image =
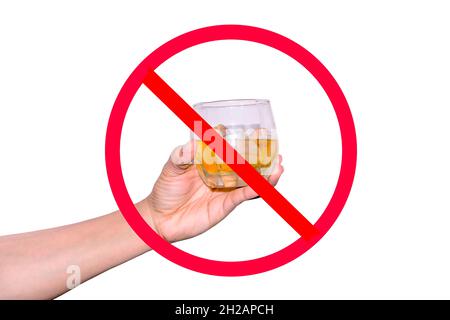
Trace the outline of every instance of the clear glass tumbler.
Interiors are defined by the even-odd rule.
[[[278,150],[278,143],[275,124],[269,100],[255,99],[239,99],[197,103],[193,108],[232,146],[263,176],[267,178],[272,172],[277,160]],[[205,144],[195,135],[191,132],[191,136],[196,142],[196,151],[194,162],[200,176],[206,185],[212,188],[234,188],[247,185],[236,173]]]

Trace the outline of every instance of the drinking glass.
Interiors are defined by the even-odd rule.
[[[276,164],[278,152],[278,142],[275,124],[269,100],[257,99],[239,99],[197,103],[193,108],[234,148],[264,177],[268,179]],[[247,185],[222,159],[215,154],[213,149],[208,146],[192,132],[190,137],[195,140],[196,148],[194,163],[203,182],[211,188],[234,188]]]

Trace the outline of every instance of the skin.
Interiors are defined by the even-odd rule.
[[[74,224],[50,229],[0,237],[0,299],[51,299],[68,291],[68,267],[74,265],[79,266],[81,274],[81,282],[86,281],[107,270],[151,250],[132,230],[118,211],[100,217]],[[208,230],[222,220],[242,202],[258,196],[249,186],[225,191],[211,189],[204,184],[198,175],[196,168],[191,164],[194,156],[194,144],[191,142],[175,149],[166,163],[150,194],[135,206],[150,226],[162,237],[170,242],[178,241],[194,237]],[[277,182],[283,171],[280,157],[269,180],[274,186]]]

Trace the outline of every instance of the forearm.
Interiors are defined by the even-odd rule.
[[[69,272],[80,270],[81,283],[115,266],[133,258],[149,250],[149,248],[132,230],[118,211],[101,217],[75,224],[51,229],[15,235],[0,237],[0,298],[46,299],[55,297],[70,289],[67,282],[70,276]]]

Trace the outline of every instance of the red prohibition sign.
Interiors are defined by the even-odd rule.
[[[167,259],[183,267],[202,273],[221,276],[244,276],[268,271],[286,264],[306,252],[322,238],[335,222],[347,201],[355,175],[357,152],[356,133],[350,109],[342,91],[333,77],[320,61],[300,45],[283,36],[268,30],[244,25],[219,25],[199,29],[185,33],[163,44],[143,60],[128,78],[119,93],[114,104],[107,127],[105,147],[106,168],[111,189],[117,204],[123,216],[139,237],[149,246]],[[145,221],[135,207],[124,182],[120,158],[120,146],[123,123],[130,104],[140,86],[144,84],[192,130],[194,121],[202,121],[202,131],[212,128],[191,107],[156,74],[155,69],[171,57],[186,49],[199,44],[220,40],[243,40],[262,44],[278,50],[294,59],[306,68],[316,79],[325,91],[333,106],[339,123],[342,146],[342,155],[340,173],[335,190],[326,208],[314,225],[305,218],[277,191],[246,162],[239,159],[240,155],[218,134],[211,140],[223,143],[223,150],[234,150],[235,162],[229,165],[238,174],[288,223],[302,236],[288,246],[272,254],[252,260],[231,262],[206,259],[182,251],[160,237]],[[223,159],[220,149],[216,154]]]

